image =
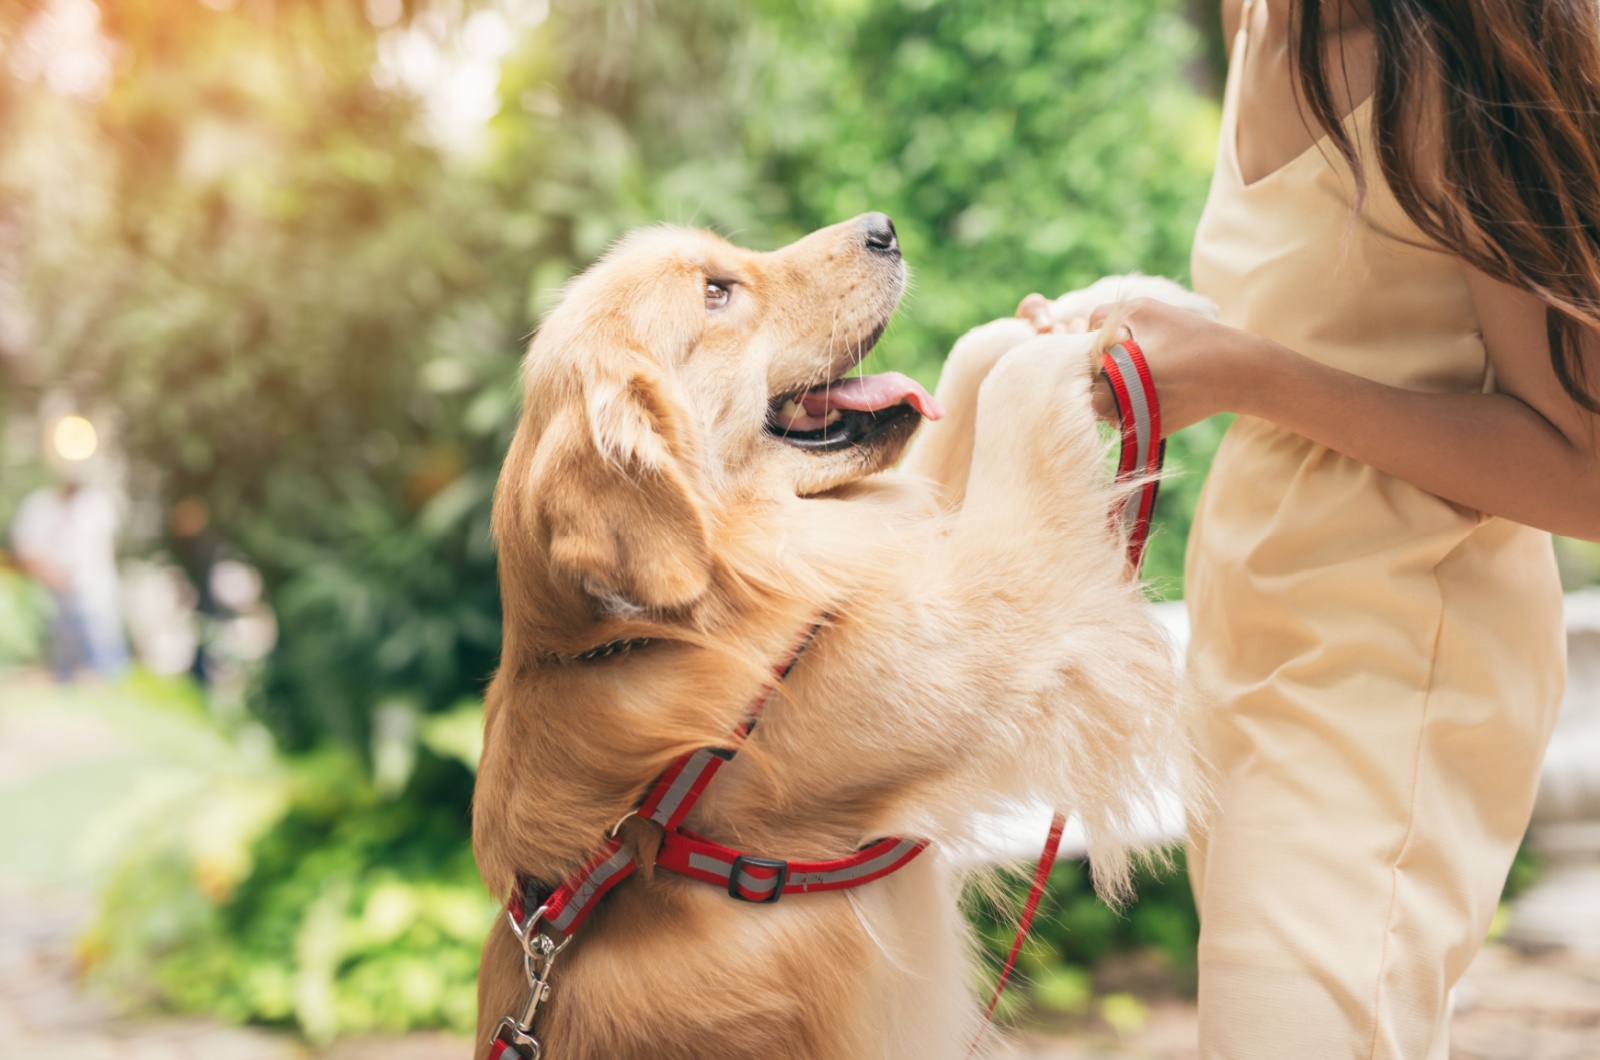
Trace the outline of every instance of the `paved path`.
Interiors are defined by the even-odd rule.
[[[149,710],[126,692],[90,686],[58,691],[37,674],[0,676],[0,1060],[314,1060],[467,1060],[471,1048],[465,1040],[435,1033],[349,1039],[318,1055],[287,1034],[192,1017],[133,1018],[120,1013],[104,998],[81,987],[73,945],[92,912],[92,889],[113,855],[111,838],[93,827],[141,778],[182,776],[211,754],[207,734],[178,715]]]
[[[139,715],[132,729],[119,694],[93,688],[57,695],[35,678],[0,678],[0,1059],[9,1060],[311,1060],[463,1060],[471,1053],[465,1040],[436,1034],[350,1039],[318,1055],[290,1036],[264,1029],[231,1027],[203,1018],[137,1018],[119,1014],[103,999],[83,990],[77,980],[72,946],[90,906],[87,897],[107,852],[83,841],[95,816],[141,771],[174,768],[174,761],[204,753],[204,746],[183,747],[183,733],[156,734],[161,719]],[[1453,1060],[1600,1060],[1600,961],[1563,954],[1527,956],[1494,945],[1485,949],[1464,982],[1453,1028]],[[1124,994],[1091,1019],[1042,1028],[1018,1041],[1022,1060],[1184,1060],[1195,1057],[1196,1016],[1192,1002],[1176,996],[1147,995],[1141,1000]]]
[[[1523,955],[1502,945],[1490,945],[1481,952],[1458,991],[1458,1010],[1452,1021],[1451,1060],[1600,1060],[1600,960],[1579,958],[1569,954]],[[1089,1060],[1096,1057],[1123,1060],[1193,1060],[1199,1056],[1196,1047],[1197,1017],[1192,1003],[1175,1000],[1154,1001],[1142,1026],[1120,1037],[1101,1021],[1078,1026],[1070,1036],[1036,1037],[1028,1042],[1029,1060]]]
[[[117,1014],[105,1000],[78,988],[71,943],[82,918],[82,903],[11,887],[0,889],[0,1056],[8,1060],[311,1060],[312,1054],[294,1038],[257,1028],[227,1026],[204,1018],[131,1018]],[[467,1042],[443,1035],[428,1034],[400,1037],[349,1039],[322,1055],[328,1060],[465,1060],[471,1053]]]

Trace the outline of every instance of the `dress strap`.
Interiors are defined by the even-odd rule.
[[[1258,0],[1243,0],[1240,15],[1240,20],[1236,36],[1242,35],[1248,40],[1250,26]]]

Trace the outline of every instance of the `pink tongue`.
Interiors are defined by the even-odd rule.
[[[825,416],[831,408],[872,412],[882,410],[903,403],[912,405],[925,419],[936,420],[942,418],[945,411],[938,401],[914,380],[899,372],[889,372],[876,375],[846,377],[826,386],[817,388],[800,395],[798,399],[811,416]]]

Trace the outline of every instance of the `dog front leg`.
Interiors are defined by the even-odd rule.
[[[1186,759],[1178,681],[1170,648],[1126,568],[1123,544],[1109,517],[1119,491],[1110,479],[1090,397],[1096,339],[1083,335],[1051,335],[1032,338],[1005,355],[981,386],[968,495],[947,542],[947,591],[975,630],[995,631],[1005,642],[978,645],[996,685],[1005,687],[993,760],[981,764],[991,789],[1048,803],[1079,815],[1096,854],[1096,877],[1114,891],[1125,878],[1123,844],[1153,807],[1157,789],[1175,783]]]
[[[1025,541],[1041,555],[1058,555],[1072,567],[1098,566],[1105,550],[1117,548],[1108,515],[1117,493],[1105,470],[1106,443],[1097,427],[1091,399],[1096,338],[1085,334],[1032,335],[1003,353],[974,394],[970,470],[965,490],[968,501],[957,524],[959,534],[988,538],[992,533]]]
[[[906,471],[935,481],[942,503],[952,508],[961,506],[971,465],[981,385],[1002,357],[1035,334],[1031,324],[1015,318],[1004,318],[973,329],[959,339],[942,368],[935,394],[947,412],[943,419],[922,426],[903,465]]]

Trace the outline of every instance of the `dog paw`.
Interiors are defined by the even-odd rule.
[[[1016,318],[1001,318],[971,329],[958,340],[948,356],[940,380],[939,393],[942,400],[948,387],[976,387],[1005,355],[1034,336],[1035,332],[1029,322]]]
[[[1087,287],[1061,295],[1050,305],[1050,312],[1056,320],[1065,321],[1081,318],[1086,320],[1095,307],[1141,298],[1151,298],[1197,314],[1208,319],[1216,319],[1217,309],[1214,303],[1172,280],[1135,274],[1106,277]]]
[[[1096,438],[1091,395],[1094,342],[1092,335],[1053,333],[1033,337],[1002,356],[980,389],[979,422],[1008,420],[1028,430],[1039,429],[1059,437],[1064,433]]]

